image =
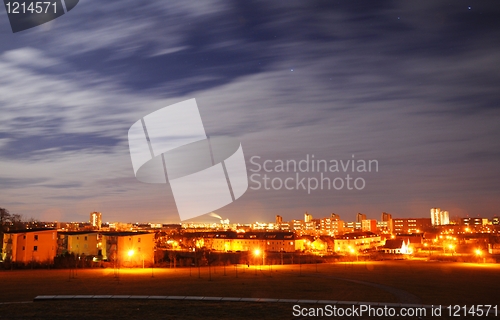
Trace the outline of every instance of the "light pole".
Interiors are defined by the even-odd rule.
[[[153,262],[151,268],[151,276],[153,279],[154,275],[153,270],[154,270],[155,258],[156,249],[153,250],[153,255],[152,260]]]

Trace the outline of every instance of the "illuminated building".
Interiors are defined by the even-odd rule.
[[[366,231],[376,233],[377,231],[377,221],[373,219],[367,220],[369,219],[366,219],[361,221],[362,228],[361,226],[362,231]]]
[[[492,224],[493,225],[498,225],[500,224],[499,221],[499,217],[493,217],[492,222],[491,220]]]
[[[443,225],[447,225],[450,223],[449,218],[449,212],[447,211],[443,211],[439,208],[431,208],[430,212],[431,216],[432,225],[434,226]]]
[[[474,218],[467,217],[461,219],[461,223],[462,225],[471,226],[482,226],[486,224],[485,222],[484,224],[484,219],[478,217]]]
[[[2,256],[2,260],[9,260],[13,262],[18,262],[27,263],[31,261],[44,262],[52,263],[57,252],[57,231],[54,229],[28,229],[26,230],[21,230],[4,233]]]
[[[90,223],[93,229],[101,230],[102,220],[102,214],[99,212],[91,212],[90,215]]]
[[[77,254],[75,255],[97,256],[102,254],[101,249],[101,242],[102,236],[97,232],[89,232],[81,231],[79,232],[59,232],[58,236],[59,238],[59,248],[58,253],[63,254],[67,252]]]
[[[392,254],[409,254],[413,253],[413,250],[410,246],[410,242],[409,240],[405,241],[404,239],[394,239],[390,240],[386,240],[386,244],[381,249],[382,252]]]
[[[304,216],[304,222],[307,223],[312,221],[313,219],[312,215],[307,213],[307,211]]]
[[[154,258],[154,249],[155,247],[154,234],[146,232],[108,232],[102,234],[102,254],[104,260],[119,262],[121,265],[130,266],[138,266],[152,263]]]
[[[358,253],[364,250],[373,249],[377,248],[381,243],[381,238],[380,236],[370,232],[357,232],[353,233],[348,233],[341,236],[342,237],[335,238],[334,243],[335,251],[338,253]]]
[[[366,214],[358,213],[357,212],[356,218],[356,222],[361,223],[362,221],[367,219],[367,218]]]
[[[352,232],[361,231],[362,224],[360,223],[362,222],[345,222],[344,225],[344,232]]]
[[[250,232],[240,233],[229,231],[225,232],[221,232],[208,235],[204,240],[204,245],[212,250],[226,252],[236,252],[245,251],[254,252],[255,250],[259,250],[269,252],[293,252],[304,249],[304,240],[296,238],[294,233],[288,232]]]
[[[394,233],[398,234],[421,233],[432,228],[431,218],[393,218],[394,229]]]
[[[324,235],[331,235],[329,236],[341,235],[343,232],[343,227],[344,221],[340,220],[340,216],[334,213],[332,213],[330,218],[326,218],[320,219],[320,233]]]
[[[394,227],[392,215],[388,213],[384,212],[383,212],[381,217],[381,221],[379,222],[377,227],[378,227],[379,230],[391,233],[395,232],[394,231]]]
[[[278,215],[276,215],[275,223],[278,225],[281,225],[283,223],[283,219],[282,216]]]

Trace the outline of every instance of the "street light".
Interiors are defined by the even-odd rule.
[[[255,257],[259,257],[261,253],[260,249],[255,249],[254,251],[254,255]],[[255,273],[257,276],[257,262],[255,265]]]
[[[449,247],[452,257],[454,253],[454,246],[455,245],[449,244]]]

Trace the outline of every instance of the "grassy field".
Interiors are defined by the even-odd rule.
[[[65,270],[18,270],[0,272],[1,285],[0,302],[31,301],[38,295],[156,295],[239,297],[277,298],[286,299],[317,299],[376,302],[399,302],[401,297],[379,286],[370,285],[369,283],[383,285],[405,291],[417,297],[421,304],[498,304],[498,294],[500,290],[500,265],[426,262],[414,261],[388,261],[310,265],[296,265],[251,267],[239,266],[237,273],[234,266],[226,267],[225,274],[223,267],[211,268],[192,269],[79,269],[75,271]],[[24,304],[0,304],[0,318],[63,318],[75,313],[93,318],[123,318],[112,312],[119,309],[124,318],[173,318],[191,319],[200,318],[200,311],[207,315],[206,319],[219,318],[243,319],[248,318],[291,318],[292,305],[280,303],[224,303],[185,301],[114,301],[106,300],[89,302],[65,300],[40,302]],[[354,283],[348,280],[363,281]]]

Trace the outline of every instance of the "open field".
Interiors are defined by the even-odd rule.
[[[429,304],[468,304],[498,304],[498,294],[500,290],[500,264],[474,264],[409,261],[385,261],[331,264],[270,266],[255,267],[239,266],[237,273],[234,266],[226,267],[225,276],[223,267],[209,268],[161,269],[79,269],[75,271],[65,270],[21,270],[0,272],[1,283],[0,302],[31,301],[38,295],[160,295],[238,297],[328,300],[374,302],[399,302]],[[292,305],[284,304],[227,303],[175,301],[152,302],[134,301],[129,302],[104,300],[91,302],[79,301],[64,302],[63,308],[60,302],[50,301],[25,304],[0,304],[0,318],[21,317],[45,318],[48,312],[51,318],[64,317],[64,308],[71,306],[67,311],[93,309],[98,305],[101,313],[93,314],[94,318],[99,315],[105,316],[113,308],[131,313],[124,318],[134,318],[135,309],[143,310],[142,315],[152,312],[151,318],[161,317],[169,312],[181,312],[184,318],[195,318],[199,315],[194,310],[203,308],[203,312],[229,318],[289,318],[292,312]]]

